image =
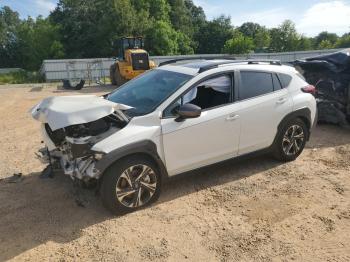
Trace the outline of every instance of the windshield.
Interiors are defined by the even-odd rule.
[[[107,99],[116,103],[124,104],[133,107],[125,112],[130,116],[139,116],[147,114],[153,111],[164,101],[180,87],[185,83],[190,80],[193,76],[185,74],[158,69],[150,71],[135,79],[123,85],[108,96]]]

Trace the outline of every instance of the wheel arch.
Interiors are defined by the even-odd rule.
[[[289,121],[296,118],[299,118],[304,122],[308,129],[310,135],[311,129],[311,121],[312,123],[311,116],[311,110],[308,108],[301,108],[303,109],[299,109],[290,113],[284,117],[278,126],[277,134],[276,137],[278,134],[282,129],[285,124]],[[307,140],[309,140],[309,136],[308,135]]]
[[[159,156],[157,152],[157,148],[156,144],[152,141],[148,140],[144,140],[124,146],[120,148],[114,150],[107,154],[99,160],[96,164],[95,168],[101,172],[101,179],[105,172],[117,162],[125,158],[136,156],[141,156],[145,157],[154,162],[157,166],[161,175],[162,179],[164,180],[169,177],[165,166],[162,160]]]

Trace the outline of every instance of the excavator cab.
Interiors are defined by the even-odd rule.
[[[149,56],[148,52],[144,48],[144,42],[142,37],[124,37],[120,39],[118,60],[110,67],[110,76],[112,84],[119,86],[128,81],[150,69],[156,67],[156,64],[152,61],[149,60]]]

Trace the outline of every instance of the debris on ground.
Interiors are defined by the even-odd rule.
[[[77,206],[85,208],[89,203],[88,196],[87,198],[87,193],[83,188],[82,182],[77,180],[74,180],[73,185],[73,193],[75,200],[75,204],[76,202]]]
[[[63,88],[67,90],[80,90],[84,87],[85,81],[86,80],[81,79],[79,83],[75,85],[72,85],[70,81],[70,80],[65,79],[61,81],[63,82]]]
[[[319,122],[335,124],[343,126],[348,126],[350,122],[350,49],[345,49],[345,50],[327,55],[319,56],[295,61],[294,64],[298,70],[302,73],[308,83],[313,84],[316,88],[316,92],[315,96],[318,103],[318,112]]]

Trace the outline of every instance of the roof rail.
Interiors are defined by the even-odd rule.
[[[159,66],[165,66],[163,65],[173,64],[180,61],[202,60],[214,60],[216,59],[227,60],[229,61],[224,61],[218,62],[204,66],[199,68],[199,73],[205,72],[205,71],[219,67],[220,65],[224,65],[242,63],[246,63],[249,65],[263,63],[268,63],[271,65],[275,65],[282,66],[281,60],[263,59],[264,60],[259,59],[255,59],[237,60],[233,57],[217,57],[211,56],[207,57],[205,56],[201,56],[203,57],[195,58],[183,58],[170,60],[160,63]]]
[[[245,60],[249,63],[247,64],[251,64],[266,63],[270,63],[270,65],[279,65],[281,66],[282,64],[280,60],[265,59],[265,60],[254,59]]]
[[[282,66],[282,64],[280,60],[263,60],[253,59],[250,59],[246,60],[238,60],[230,61],[220,62],[213,64],[201,67],[199,70],[199,73],[205,72],[205,71],[219,67],[221,65],[233,64],[242,63],[247,63],[248,65],[255,64],[264,63],[268,63],[271,65],[275,65]]]
[[[217,59],[226,60],[236,60],[236,58],[232,56],[202,56],[198,57],[192,57],[184,58],[174,59],[166,61],[160,63],[159,66],[162,66],[166,65],[171,64],[182,61],[202,60],[213,60]]]

